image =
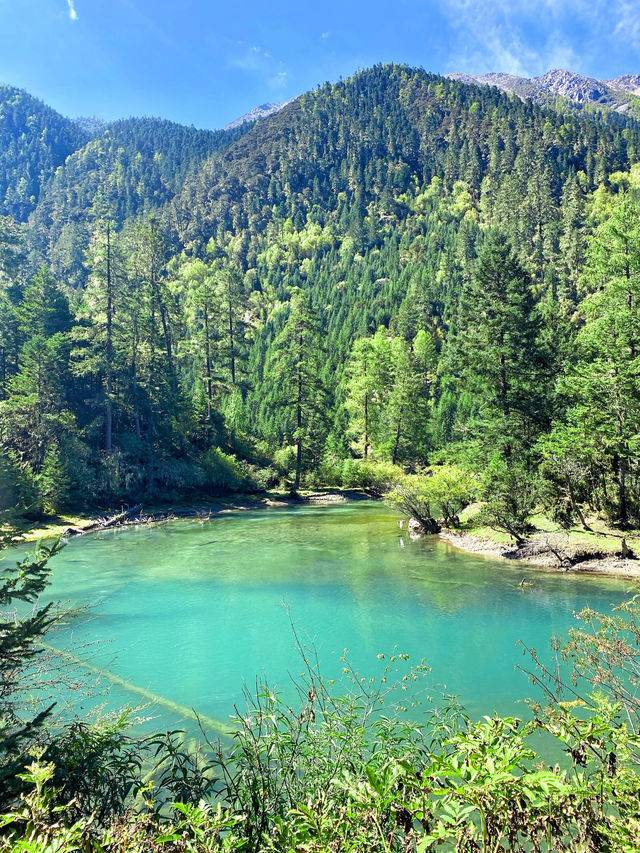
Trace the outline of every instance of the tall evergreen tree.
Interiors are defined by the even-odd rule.
[[[310,305],[306,294],[297,288],[291,295],[286,323],[274,342],[270,375],[279,387],[280,404],[285,407],[289,415],[287,434],[296,446],[295,476],[294,489],[299,489],[303,468],[312,456],[316,456],[323,432],[324,422],[324,391],[320,379],[320,332],[317,315]]]
[[[497,448],[508,461],[517,449],[530,450],[548,418],[545,401],[546,359],[539,342],[540,320],[532,290],[530,277],[516,257],[508,239],[500,231],[492,230],[485,237],[472,277],[461,294],[457,336],[454,342],[454,362],[459,373],[462,388],[473,393],[478,399],[481,439],[486,451]]]
[[[599,457],[606,462],[605,477],[612,480],[615,497],[604,494],[604,501],[615,521],[624,526],[633,518],[640,519],[640,493],[637,486],[640,421],[640,200],[629,191],[616,197],[610,216],[599,226],[590,242],[584,279],[585,286],[593,292],[581,303],[585,324],[577,336],[579,360],[564,382],[563,391],[572,402],[567,423],[584,435],[584,456],[595,443]]]
[[[90,277],[79,312],[79,318],[85,322],[75,335],[80,345],[76,352],[75,368],[78,375],[93,376],[101,385],[100,404],[103,409],[104,436],[103,449],[107,455],[113,451],[114,385],[119,364],[116,355],[119,344],[119,333],[121,329],[116,316],[121,307],[123,294],[125,290],[125,265],[121,247],[112,221],[108,218],[98,220],[91,242],[87,259],[90,272]]]

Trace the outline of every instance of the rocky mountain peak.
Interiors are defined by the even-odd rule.
[[[289,101],[283,102],[267,102],[255,107],[248,112],[225,125],[222,129],[226,130],[237,127],[245,123],[257,120],[269,116],[283,108]]]
[[[563,69],[554,69],[538,77],[532,78],[532,82],[547,90],[580,103],[586,102],[607,101],[613,100],[610,95],[609,88],[605,82],[588,77]]]
[[[523,98],[529,98],[543,104],[548,103],[549,95],[560,96],[580,105],[591,104],[623,113],[628,111],[631,105],[630,96],[640,96],[640,75],[625,75],[609,80],[601,80],[576,73],[566,69],[554,69],[536,77],[526,78],[500,72],[493,72],[480,75],[474,75],[463,72],[454,72],[445,76],[462,82],[493,86],[515,94]]]
[[[635,75],[627,74],[605,81],[610,86],[620,91],[628,92],[640,96],[640,75]]]

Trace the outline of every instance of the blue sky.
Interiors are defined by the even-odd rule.
[[[493,69],[531,77],[558,66],[601,78],[640,72],[640,0],[442,0],[324,0],[320,3],[243,0],[223,3],[211,0],[0,0],[0,81],[24,88],[68,116],[94,115],[109,119],[134,115],[156,115],[201,127],[216,128],[264,101],[283,101],[317,85],[382,61],[404,62],[438,72],[457,70],[482,73]]]

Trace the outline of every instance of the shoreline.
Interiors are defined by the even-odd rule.
[[[487,537],[480,537],[462,530],[443,528],[438,535],[441,541],[459,550],[491,559],[505,560],[561,573],[601,575],[614,578],[640,580],[640,560],[622,557],[616,554],[591,555],[585,559],[570,551],[565,552],[568,559],[574,558],[575,562],[563,565],[558,556],[541,540],[532,540],[519,547],[513,544],[502,544]]]
[[[293,498],[289,493],[269,492],[220,497],[202,501],[186,501],[168,505],[151,504],[148,509],[143,505],[138,513],[115,523],[108,523],[110,518],[123,512],[122,508],[110,510],[108,514],[102,513],[73,516],[52,517],[49,521],[39,520],[21,530],[10,533],[12,544],[32,542],[60,537],[65,539],[103,530],[115,530],[142,524],[154,524],[175,519],[207,519],[219,515],[259,509],[275,509],[287,507],[310,505],[329,505],[351,501],[376,499],[364,490],[333,488],[328,490],[303,493]]]
[[[118,529],[145,524],[157,524],[175,519],[194,519],[207,520],[215,516],[259,509],[264,510],[309,505],[329,506],[336,503],[363,500],[380,500],[379,496],[358,489],[333,488],[321,491],[310,491],[295,497],[286,492],[269,492],[220,497],[202,501],[188,501],[165,505],[153,504],[147,510],[143,505],[137,514],[114,523],[107,523],[112,516],[99,514],[53,518],[48,522],[39,521],[11,535],[12,544],[28,543],[60,537],[66,539],[87,533]],[[547,540],[533,538],[521,546],[510,543],[501,543],[487,536],[480,536],[463,530],[443,527],[437,536],[440,541],[457,550],[495,560],[504,560],[559,573],[589,574],[621,579],[640,580],[640,559],[624,558],[618,554],[602,552],[587,554],[559,547],[550,548]],[[111,511],[116,516],[121,510]]]

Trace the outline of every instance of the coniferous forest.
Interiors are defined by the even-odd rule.
[[[31,514],[268,487],[278,482],[367,486],[376,463],[390,463],[410,472],[435,464],[455,464],[508,486],[509,478],[533,478],[553,514],[575,517],[589,507],[623,526],[638,520],[640,487],[636,442],[640,413],[636,397],[638,225],[640,132],[635,120],[550,111],[493,89],[471,86],[401,66],[379,66],[337,84],[318,87],[263,121],[229,131],[205,132],[153,119],[116,121],[87,141],[82,130],[24,93],[5,87],[2,93],[3,132],[12,141],[3,152],[2,287],[0,295],[0,416],[3,505]]]
[[[21,90],[0,86],[0,540],[52,517],[94,516],[132,506],[199,506],[219,496],[276,493],[293,501],[319,489],[352,490],[388,500],[424,532],[488,531],[524,550],[533,533],[547,532],[546,550],[563,570],[593,555],[564,549],[549,534],[569,531],[613,537],[622,559],[632,558],[640,526],[640,123],[629,113],[575,107],[556,96],[543,106],[490,86],[479,86],[387,63],[305,93],[265,118],[213,132],[154,118],[130,118],[110,123],[72,122]],[[42,696],[58,684],[48,667],[73,666],[75,650],[57,656],[48,635],[78,617],[41,602],[60,543],[40,546],[0,582],[0,851],[19,852],[337,851],[637,851],[640,834],[638,660],[640,609],[633,597],[612,616],[584,610],[566,642],[554,641],[555,667],[525,643],[524,671],[544,693],[520,719],[494,714],[474,723],[451,695],[421,725],[409,721],[405,691],[427,675],[424,663],[409,668],[400,652],[387,659],[377,687],[345,662],[347,695],[338,697],[292,626],[303,673],[295,682],[296,707],[266,683],[257,682],[223,747],[193,709],[205,745],[196,746],[179,731],[139,735],[131,708],[92,721],[86,715],[60,721]],[[399,690],[393,714],[380,706]],[[518,595],[533,585],[523,576]]]

